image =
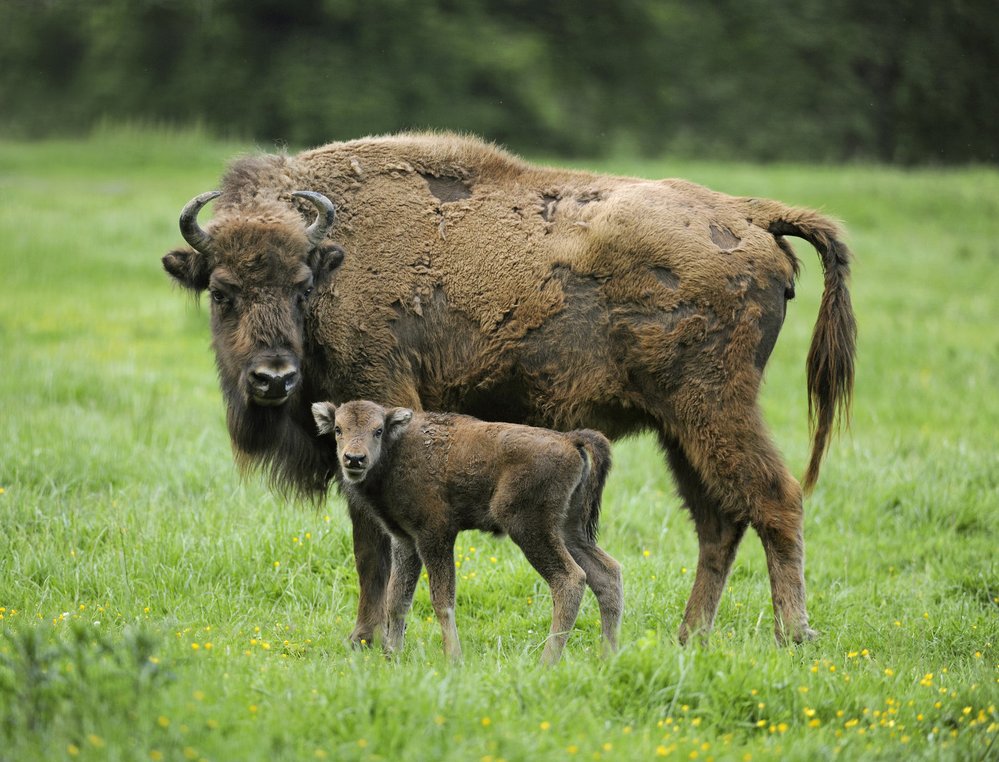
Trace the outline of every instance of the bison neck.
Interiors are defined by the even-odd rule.
[[[322,447],[317,437],[313,435],[314,426],[306,408],[295,401],[290,401],[284,405],[277,407],[229,404],[227,412],[227,422],[237,464],[243,469],[258,469],[266,473],[272,485],[280,491],[310,498],[319,497],[325,493],[332,473],[332,463],[328,447]]]

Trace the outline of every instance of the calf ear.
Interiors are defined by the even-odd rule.
[[[183,249],[170,252],[162,258],[163,267],[172,278],[183,287],[199,292],[207,288],[210,276],[210,267],[206,256],[200,252],[190,249]]]
[[[401,433],[408,425],[412,419],[413,415],[413,411],[406,408],[392,408],[387,412],[385,420],[386,430],[390,437]]]
[[[324,244],[310,251],[307,260],[307,264],[312,271],[315,282],[319,283],[328,278],[334,271],[340,267],[345,256],[345,252],[343,248],[335,244]]]
[[[333,432],[336,406],[329,402],[315,402],[311,407],[314,419],[316,423],[318,432],[321,435],[327,434]]]

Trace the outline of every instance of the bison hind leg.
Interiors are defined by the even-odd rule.
[[[712,628],[724,587],[746,527],[746,521],[730,518],[708,494],[703,481],[675,441],[664,445],[675,476],[679,492],[689,510],[694,522],[699,544],[698,561],[694,583],[685,610],[678,637],[684,645],[694,635],[705,641]]]
[[[784,464],[770,438],[755,404],[740,406],[733,401],[720,412],[719,406],[691,421],[679,438],[663,438],[682,496],[691,510],[700,543],[697,573],[680,632],[681,641],[695,632],[706,633],[711,628],[723,587],[746,526],[751,524],[760,538],[767,558],[775,620],[775,634],[779,643],[815,638],[816,632],[809,627],[805,601],[802,489]]]

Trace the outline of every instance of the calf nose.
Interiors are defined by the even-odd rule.
[[[264,398],[282,399],[288,396],[298,383],[299,375],[297,370],[284,368],[277,370],[264,367],[259,367],[249,373],[249,381],[256,396]]]
[[[344,458],[345,466],[349,468],[360,468],[365,465],[367,458],[365,454],[356,454],[344,453]]]

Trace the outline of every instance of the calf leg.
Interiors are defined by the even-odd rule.
[[[583,570],[586,576],[586,583],[596,596],[600,611],[602,636],[605,655],[617,650],[619,629],[623,608],[623,586],[620,565],[617,561],[598,546],[587,541],[570,541],[567,547],[572,557]]]
[[[431,602],[441,627],[445,654],[453,662],[461,661],[462,655],[455,619],[455,569],[453,551],[455,537],[453,535],[445,539],[438,537],[418,538],[417,547],[427,569],[429,581]]]
[[[707,494],[703,482],[678,445],[674,443],[664,443],[680,492],[694,521],[699,543],[698,563],[693,586],[679,631],[679,641],[685,644],[694,633],[706,640],[712,628],[724,586],[746,527],[746,522],[733,520],[720,510],[720,505]]]
[[[378,522],[363,509],[348,506],[352,524],[354,552],[360,590],[356,625],[349,639],[356,645],[372,645],[375,634],[382,629],[385,610],[385,594],[391,570],[391,539]]]
[[[521,548],[528,560],[550,586],[553,603],[553,615],[551,629],[542,656],[542,663],[553,664],[558,662],[570,631],[575,623],[586,583],[586,573],[573,559],[561,537],[548,528],[532,527],[518,527],[510,532],[511,539]]]
[[[402,650],[406,625],[405,621],[412,604],[413,597],[422,567],[422,563],[414,542],[408,538],[395,537],[392,544],[392,572],[388,585],[386,609],[387,629],[384,647],[387,652],[396,652]]]

